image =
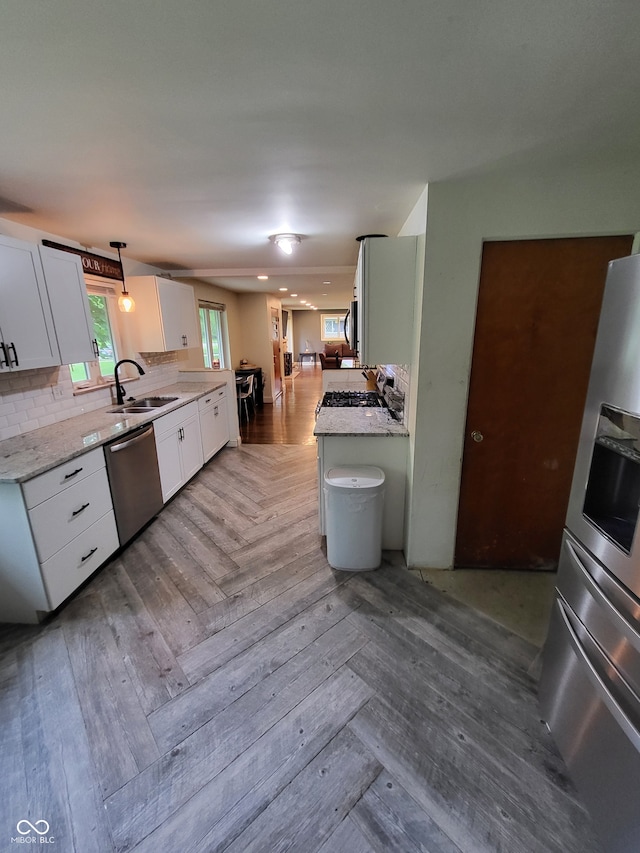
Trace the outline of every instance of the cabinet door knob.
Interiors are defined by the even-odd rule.
[[[478,430],[474,430],[471,434],[471,438],[476,442],[478,443],[482,442],[484,438],[483,434],[479,431]]]

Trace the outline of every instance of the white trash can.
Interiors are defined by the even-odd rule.
[[[371,570],[379,567],[381,562],[382,530],[385,474],[380,468],[373,466],[333,467],[324,474],[324,489],[327,548],[327,558],[330,565],[336,569],[355,571]]]

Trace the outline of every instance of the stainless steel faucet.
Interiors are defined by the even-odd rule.
[[[114,379],[116,390],[116,404],[121,406],[124,402],[124,397],[125,391],[124,387],[120,384],[118,374],[119,367],[124,363],[131,363],[136,367],[140,375],[144,375],[145,373],[144,369],[135,361],[131,359],[122,359],[116,363],[114,370]]]

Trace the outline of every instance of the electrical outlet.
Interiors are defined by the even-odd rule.
[[[55,400],[64,399],[64,389],[62,385],[55,385],[51,387],[53,399]]]

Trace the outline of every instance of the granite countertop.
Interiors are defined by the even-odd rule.
[[[405,425],[395,420],[386,408],[366,407],[320,407],[314,431],[315,436],[378,436],[407,437],[409,433]]]
[[[174,396],[179,398],[168,405],[140,414],[118,414],[109,412],[113,405],[68,419],[0,442],[0,483],[10,483],[23,482],[71,459],[123,435],[219,388],[225,386],[226,382],[214,381],[184,381],[147,392],[142,396]]]

